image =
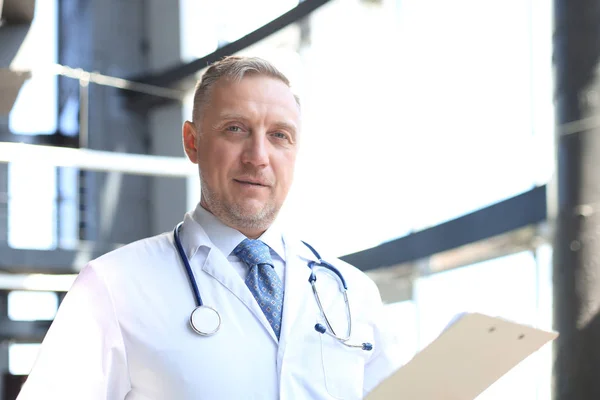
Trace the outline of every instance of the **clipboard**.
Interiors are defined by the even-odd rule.
[[[502,319],[476,313],[467,313],[450,326],[434,341],[417,354],[414,358],[387,378],[365,397],[366,400],[418,399],[423,400],[472,400],[523,360],[557,337],[558,333],[545,331]]]

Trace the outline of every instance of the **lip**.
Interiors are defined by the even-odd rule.
[[[235,178],[234,181],[241,184],[246,184],[253,185],[259,187],[269,187],[270,185],[266,182],[264,181],[251,178]]]

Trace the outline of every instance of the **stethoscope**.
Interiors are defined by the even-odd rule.
[[[319,253],[310,245],[303,241],[302,243],[307,246],[319,261],[309,261],[308,263],[311,273],[308,280],[311,285],[314,296],[321,314],[325,322],[326,326],[318,322],[314,328],[319,334],[326,334],[332,337],[345,346],[353,348],[359,348],[366,351],[371,351],[374,347],[371,343],[354,344],[348,343],[352,330],[352,317],[347,292],[348,288],[345,279],[339,270],[329,263],[321,259]],[[345,336],[341,336],[336,333],[327,317],[322,305],[315,283],[317,279],[315,273],[315,267],[319,267],[324,268],[334,273],[338,278],[341,284],[341,290],[344,300],[347,318],[348,322]],[[174,230],[174,241],[180,258],[185,268],[196,302],[196,308],[192,311],[189,321],[191,328],[198,334],[202,336],[210,336],[218,332],[222,322],[220,314],[215,308],[207,306],[203,302],[192,270],[180,240],[179,231],[183,223],[179,223]]]

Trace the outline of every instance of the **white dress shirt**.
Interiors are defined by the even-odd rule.
[[[231,252],[247,237],[240,232],[224,224],[215,216],[198,204],[193,213],[193,218],[204,230],[210,240],[221,252],[227,259],[238,274],[245,280],[249,272],[249,267]],[[285,248],[282,233],[276,221],[273,225],[258,238],[269,246],[274,268],[283,283],[285,276]]]

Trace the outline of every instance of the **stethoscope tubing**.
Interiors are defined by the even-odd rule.
[[[352,328],[352,316],[347,292],[348,288],[345,279],[339,270],[329,263],[321,259],[320,254],[310,245],[302,240],[303,244],[307,246],[319,261],[310,260],[308,263],[311,273],[308,280],[310,284],[320,312],[328,328],[326,328],[320,324],[315,324],[315,330],[322,334],[326,334],[334,338],[347,347],[358,348],[368,351],[372,350],[372,344],[368,343],[363,343],[359,345],[355,345],[347,343],[351,336]],[[335,274],[339,279],[342,286],[341,291],[343,295],[348,323],[348,328],[345,337],[339,336],[333,328],[325,312],[315,284],[316,280],[315,267],[319,267],[327,269]],[[187,273],[188,279],[193,292],[196,304],[196,308],[190,317],[190,323],[195,332],[203,336],[209,336],[217,332],[221,324],[221,318],[217,310],[211,307],[204,306],[189,260],[182,245],[179,231],[184,222],[180,222],[174,230],[174,240],[178,253]],[[206,308],[214,311],[218,319],[218,323],[216,327],[213,331],[206,332],[196,327],[193,321],[194,314],[201,308]]]
[[[176,245],[179,256],[185,267],[190,285],[192,289],[197,307],[203,306],[203,302],[191,267],[187,256],[183,248],[179,232],[183,222],[180,222],[177,226],[174,231],[174,241]]]

